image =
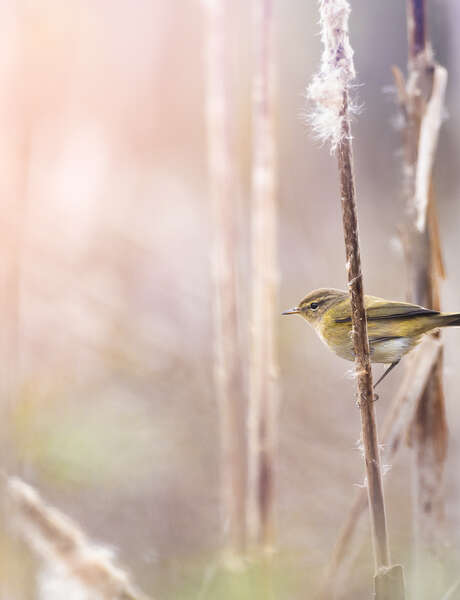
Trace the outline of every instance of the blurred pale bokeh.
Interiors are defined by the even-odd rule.
[[[80,523],[91,538],[113,548],[141,587],[159,598],[198,598],[220,547],[217,412],[213,389],[210,266],[210,215],[207,185],[204,110],[204,10],[200,1],[5,1],[0,4],[0,260],[1,376],[4,465],[39,488],[47,498]],[[299,319],[282,319],[278,322],[281,391],[277,518],[281,598],[308,598],[328,557],[340,525],[362,476],[362,460],[355,448],[360,429],[348,364],[331,354]],[[281,310],[293,306],[306,291],[321,286],[344,287],[346,279],[335,159],[311,137],[304,119],[304,90],[318,64],[320,45],[316,2],[276,2],[278,90],[277,130],[279,167]],[[355,93],[364,107],[353,125],[361,239],[366,292],[397,299],[406,297],[406,280],[397,227],[403,218],[400,145],[390,67],[407,63],[404,3],[352,0],[351,31],[359,82]],[[459,192],[460,113],[459,8],[453,0],[432,0],[429,23],[436,55],[449,71],[447,110],[436,166],[436,187],[447,276],[441,299],[446,310],[460,311]],[[250,6],[238,1],[229,25],[233,32],[235,132],[239,152],[241,255],[242,338],[247,334],[250,285],[248,263],[250,136]],[[450,439],[446,481],[447,519],[454,562],[460,551],[460,410],[458,404],[460,330],[446,331],[445,380]],[[408,562],[410,539],[410,454],[405,450],[387,477],[390,529],[395,561]],[[2,541],[10,598],[33,598],[35,564],[24,547],[8,538]],[[369,547],[365,544],[350,584],[349,598],[368,591],[371,569]],[[382,388],[377,412],[382,416],[402,375],[397,370]]]

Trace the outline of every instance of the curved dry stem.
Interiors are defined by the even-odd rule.
[[[79,526],[57,509],[45,503],[36,490],[18,478],[2,476],[2,487],[11,524],[22,536],[39,557],[48,562],[57,562],[63,566],[70,577],[74,577],[91,591],[97,593],[103,600],[148,600],[147,596],[135,589],[126,572],[115,566],[109,552],[105,549],[93,545]]]

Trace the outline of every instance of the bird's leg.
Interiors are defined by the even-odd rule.
[[[374,390],[377,386],[394,368],[395,367],[399,364],[400,360],[400,359],[390,364],[390,366],[386,369],[382,375],[374,385]]]

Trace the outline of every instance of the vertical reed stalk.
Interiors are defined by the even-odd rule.
[[[431,173],[441,119],[444,93],[447,75],[444,69],[435,63],[428,43],[424,1],[407,1],[407,17],[409,60],[409,76],[407,85],[400,70],[395,67],[394,72],[402,114],[405,120],[404,134],[404,160],[405,188],[410,218],[403,233],[403,239],[409,275],[409,297],[416,302],[439,310],[439,280],[444,277],[436,211],[432,196]],[[415,454],[414,480],[415,536],[420,553],[423,538],[432,543],[442,530],[442,477],[447,441],[447,432],[441,379],[442,359],[442,346],[438,335],[436,339],[426,339],[413,356],[408,359],[406,374],[383,426],[383,442],[385,446],[385,461],[391,460],[400,446],[402,434],[412,422],[412,437]],[[349,558],[354,531],[365,506],[364,494],[360,491],[357,495],[338,538],[327,572],[328,576],[344,564],[345,557]],[[330,584],[326,576],[323,596],[327,598],[330,593]],[[419,163],[418,156],[420,146],[424,157]],[[426,122],[421,136],[422,119]],[[437,412],[429,414],[429,406]],[[428,514],[433,510],[432,517],[428,518]],[[420,579],[416,572],[415,578]]]
[[[346,88],[343,95],[343,115],[342,128],[343,136],[338,145],[338,160],[341,192],[343,223],[347,265],[348,282],[351,298],[352,330],[358,385],[358,401],[361,414],[362,438],[364,454],[375,569],[375,600],[397,600],[404,599],[404,585],[402,568],[398,565],[391,567],[389,542],[387,528],[376,420],[375,416],[371,366],[370,361],[361,267],[353,167],[351,136],[348,111],[348,96]]]
[[[358,384],[358,395],[361,420],[369,506],[371,518],[372,537],[376,570],[390,566],[390,554],[386,520],[376,422],[373,401],[374,401],[365,310],[358,233],[358,228],[352,156],[351,135],[347,108],[348,104],[348,95],[345,89],[343,97],[343,136],[338,145],[338,159],[341,193],[343,221],[347,266],[348,284],[351,296],[352,329]]]
[[[331,140],[333,151],[337,149],[348,282],[351,298],[352,331],[358,384],[358,398],[361,416],[362,435],[375,567],[375,592],[377,600],[398,600],[404,598],[404,586],[402,569],[399,565],[391,567],[390,551],[389,546],[374,406],[372,374],[370,363],[358,234],[358,228],[350,124],[349,86],[354,77],[353,52],[349,42],[348,29],[349,5],[346,0],[320,0],[320,19],[324,49],[320,71],[309,88],[309,95],[317,103],[313,117],[315,127],[321,138]]]
[[[252,335],[250,371],[250,398],[248,440],[249,462],[248,499],[248,529],[251,540],[258,550],[269,551],[273,547],[274,525],[275,466],[277,403],[277,363],[275,347],[275,328],[274,324],[277,301],[278,276],[277,257],[276,166],[274,128],[274,53],[273,45],[274,25],[272,0],[253,0],[254,57],[252,98],[253,142],[252,189]]]
[[[222,0],[206,0],[207,18],[206,76],[208,153],[213,239],[213,301],[215,352],[214,368],[216,391],[220,413],[221,473],[221,497],[222,527],[226,550],[232,555],[239,555],[244,551],[246,522],[245,505],[246,454],[242,372],[238,336],[238,314],[236,265],[237,241],[235,200],[237,193],[235,170],[235,158],[231,141],[232,116],[229,104],[229,42],[227,38],[227,25],[226,2]]]
[[[447,71],[435,62],[430,44],[427,25],[425,0],[407,0],[408,62],[408,77],[406,83],[399,69],[394,69],[400,105],[405,120],[404,135],[404,168],[408,218],[405,225],[404,242],[410,284],[409,295],[411,301],[436,310],[440,309],[440,281],[444,276],[437,217],[432,185],[432,171],[441,123],[447,77]],[[448,437],[442,381],[443,355],[441,351],[418,405],[410,430],[410,440],[413,452],[413,501],[415,556],[414,582],[418,598],[439,595],[444,586],[443,582],[435,582],[431,575],[430,592],[426,585],[426,569],[423,565],[422,558],[435,557],[438,552],[443,533],[444,509],[443,481]]]

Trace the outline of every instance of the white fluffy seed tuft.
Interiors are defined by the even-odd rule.
[[[314,77],[307,89],[307,97],[312,101],[313,105],[308,117],[317,138],[323,142],[329,141],[331,145],[331,153],[335,151],[343,136],[343,119],[347,117],[344,110],[344,94],[348,91],[355,76],[355,72],[353,60],[353,51],[349,43],[348,28],[348,20],[350,12],[350,6],[348,0],[320,0],[320,21],[322,42],[324,47],[319,71]],[[348,101],[348,115],[358,110]]]

